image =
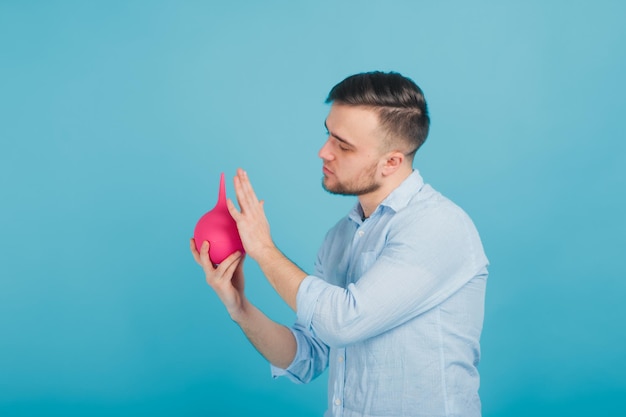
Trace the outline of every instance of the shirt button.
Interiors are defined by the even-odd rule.
[[[364,231],[361,230],[359,231],[358,232],[359,237],[362,237],[364,235]]]
[[[339,356],[338,358],[338,362],[340,362],[340,363],[344,361],[344,357],[343,356]]]
[[[341,403],[340,399],[335,399],[334,403],[338,406],[342,404]]]

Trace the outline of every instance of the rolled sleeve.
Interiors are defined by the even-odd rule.
[[[296,340],[297,346],[296,354],[291,364],[285,369],[271,365],[271,373],[273,378],[284,376],[296,383],[308,383],[324,371],[328,367],[329,353],[329,347],[315,335],[311,327],[316,305],[320,295],[329,284],[317,276],[308,275],[300,285],[296,296],[297,312],[297,319],[295,324],[290,328]],[[316,271],[321,274],[320,265],[316,264]]]
[[[282,376],[286,376],[293,381],[299,383],[303,383],[302,379],[298,377],[295,367],[295,364],[302,362],[306,357],[305,353],[305,349],[303,349],[303,337],[300,332],[297,332],[292,328],[290,329],[294,336],[296,341],[297,347],[296,354],[292,362],[288,367],[284,369],[271,364],[271,373],[273,378],[277,378]]]
[[[308,383],[319,375],[327,368],[328,364],[329,348],[298,322],[290,329],[296,339],[297,347],[296,354],[291,364],[285,369],[271,365],[271,373],[273,378],[284,376],[297,383]]]
[[[303,326],[308,329],[311,329],[311,325],[317,302],[321,294],[329,285],[327,282],[313,275],[309,275],[301,283],[296,296],[297,310],[297,321]]]

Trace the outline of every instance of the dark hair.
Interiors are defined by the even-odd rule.
[[[336,102],[341,104],[370,107],[377,111],[380,124],[393,142],[397,137],[409,146],[408,155],[412,156],[424,142],[428,134],[430,121],[426,102],[422,91],[414,81],[395,72],[384,73],[379,71],[351,75],[333,87],[326,99],[326,103]]]

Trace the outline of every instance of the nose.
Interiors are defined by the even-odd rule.
[[[324,160],[331,160],[333,159],[333,155],[331,151],[330,150],[330,138],[329,138],[322,147],[319,151],[318,154],[319,157]]]

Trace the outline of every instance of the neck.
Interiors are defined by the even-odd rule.
[[[406,179],[413,171],[412,167],[411,169],[395,172],[393,176],[385,177],[381,186],[376,191],[358,196],[358,199],[362,209],[364,218],[368,218],[376,209],[381,202]]]

